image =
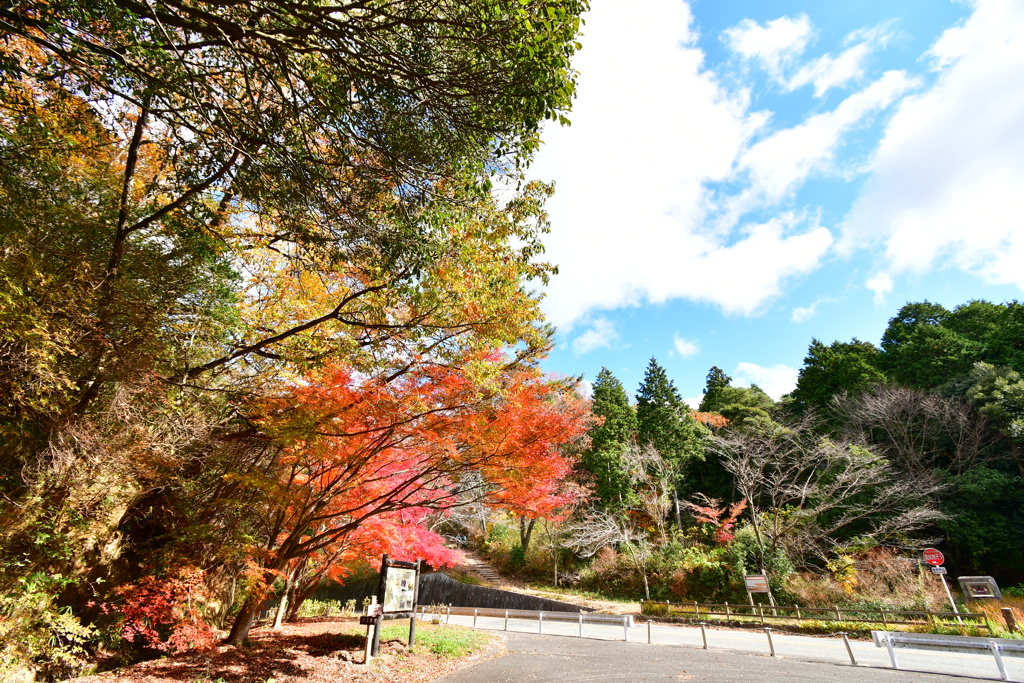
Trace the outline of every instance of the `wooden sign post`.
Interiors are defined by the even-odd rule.
[[[420,569],[420,562],[408,562],[392,560],[385,554],[382,559],[377,598],[383,610],[378,619],[373,638],[371,656],[378,656],[382,627],[382,620],[403,618],[408,614],[410,621],[409,647],[412,646],[415,635],[415,611],[418,594],[418,585]]]

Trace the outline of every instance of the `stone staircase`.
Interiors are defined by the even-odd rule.
[[[462,566],[471,573],[475,574],[494,587],[507,586],[508,582],[495,571],[487,562],[471,551],[465,551],[466,559]]]

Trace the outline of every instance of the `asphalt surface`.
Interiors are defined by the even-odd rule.
[[[543,635],[537,635],[537,622],[512,622],[504,636],[508,654],[483,661],[442,679],[436,683],[458,683],[546,681],[697,681],[746,682],[833,681],[842,683],[999,681],[999,674],[992,656],[944,652],[896,651],[901,670],[892,670],[887,652],[866,641],[850,641],[859,665],[853,667],[841,639],[772,634],[777,657],[770,657],[765,632],[707,629],[709,649],[703,650],[700,628],[654,625],[651,634],[652,644],[648,644],[646,623],[630,629],[630,642],[625,642],[622,627],[587,626],[585,637],[578,637],[577,625],[545,623]],[[1011,680],[1024,681],[1024,666],[1019,659],[1006,658]],[[502,630],[503,621],[480,618],[477,625],[484,630]],[[452,623],[471,625],[472,617],[451,617]]]

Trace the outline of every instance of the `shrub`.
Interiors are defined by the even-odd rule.
[[[90,648],[97,643],[99,634],[95,628],[82,624],[69,608],[57,608],[52,596],[62,584],[61,576],[49,577],[39,573],[21,579],[18,593],[0,597],[0,680],[15,680],[22,677],[27,679],[62,680],[86,673],[91,665]]]
[[[214,631],[201,615],[199,606],[207,597],[202,569],[183,568],[168,576],[147,576],[132,584],[120,587],[116,591],[123,600],[113,608],[122,616],[120,631],[124,639],[158,651],[175,653],[195,649],[211,649],[214,644]]]

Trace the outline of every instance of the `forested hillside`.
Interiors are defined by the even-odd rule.
[[[589,507],[577,509],[561,530],[560,543],[578,556],[599,555],[596,562],[580,567],[580,585],[604,592],[667,599],[743,601],[742,573],[765,570],[779,596],[804,604],[824,599],[861,604],[928,605],[915,570],[921,547],[935,544],[946,553],[951,575],[991,574],[1007,587],[1024,582],[1024,460],[1024,308],[1016,302],[1001,305],[976,300],[949,310],[930,302],[908,303],[891,319],[879,346],[856,339],[828,344],[812,340],[795,390],[776,404],[759,386],[739,387],[717,366],[708,372],[702,404],[691,410],[657,361],[652,358],[634,401],[611,371],[602,368],[593,385],[593,410],[604,422],[590,430],[591,442],[580,459],[581,478],[595,491]]]

